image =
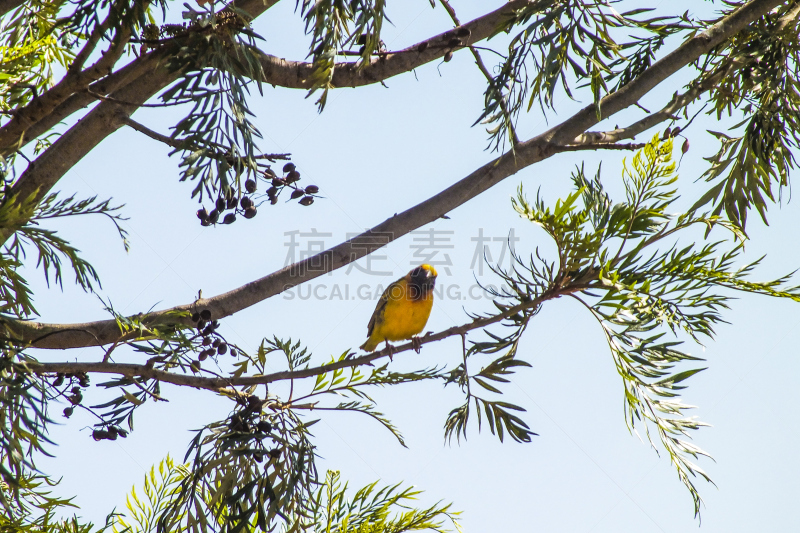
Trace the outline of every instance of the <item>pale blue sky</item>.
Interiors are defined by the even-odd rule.
[[[427,198],[491,159],[483,127],[469,128],[482,109],[483,80],[467,51],[460,51],[450,63],[431,64],[381,85],[333,92],[322,115],[303,92],[270,87],[251,101],[266,152],[291,152],[305,184],[317,184],[323,197],[309,209],[289,202],[260,208],[257,218],[214,228],[201,228],[194,214],[197,204],[189,198],[192,185],[178,182],[178,158],[167,158],[168,148],[129,129],[119,130],[76,167],[58,185],[63,192],[111,197],[124,204],[132,250],[126,255],[111,226],[98,218],[67,221],[59,228],[100,271],[104,293],[119,312],[133,313],[190,302],[201,288],[205,297],[226,291],[285,266],[288,231],[331,233],[324,241],[327,247]],[[508,400],[526,408],[525,420],[538,435],[530,444],[501,443],[471,426],[467,442],[443,444],[443,423],[448,412],[463,401],[457,390],[427,383],[376,392],[380,407],[403,431],[410,449],[402,449],[384,429],[364,416],[331,413],[314,427],[322,468],[339,469],[354,488],[379,479],[388,484],[404,481],[426,491],[423,501],[452,500],[466,531],[629,532],[677,532],[696,527],[690,497],[667,460],[627,431],[623,416],[622,384],[597,324],[573,302],[548,302],[525,335],[519,355],[534,366],[523,370],[505,390]],[[796,356],[800,318],[797,304],[747,297],[735,301],[717,340],[691,350],[707,359],[709,369],[690,380],[685,402],[700,406],[696,414],[714,427],[701,430],[694,441],[717,459],[700,461],[718,486],[698,482],[704,501],[702,532],[797,531],[800,518],[791,510],[800,495],[797,423],[800,398],[795,386],[800,366]],[[76,494],[82,515],[98,521],[114,507],[124,508],[125,494],[166,452],[182,459],[193,429],[229,414],[230,403],[207,394],[164,386],[168,404],[146,405],[137,414],[135,430],[126,440],[95,442],[90,439],[90,417],[80,412],[53,432],[56,458],[40,462],[46,471],[63,476],[63,494]],[[373,301],[329,299],[334,287],[384,286],[416,264],[411,234],[376,253],[372,267],[392,273],[380,277],[343,269],[313,282],[318,298],[276,296],[223,321],[223,334],[249,350],[271,335],[303,340],[319,362],[363,343]],[[602,159],[606,186],[619,198],[622,152],[559,155],[526,169],[424,229],[450,232],[451,273],[440,270],[439,283],[466,295],[473,281],[474,236],[505,238],[513,228],[522,255],[554,250],[545,233],[514,215],[509,199],[521,182],[531,196],[539,189],[550,204],[570,190],[569,172],[583,159],[591,173]],[[770,228],[751,216],[747,258],[769,254],[757,278],[781,275],[800,266],[796,232],[800,219],[794,202],[770,209]],[[445,11],[419,1],[389,4],[390,25],[383,36],[389,49],[402,48],[450,27]],[[307,42],[293,1],[284,0],[255,23],[267,52],[293,59],[305,58]],[[39,274],[30,273],[43,321],[81,322],[105,317],[97,299],[71,288],[46,290]],[[688,204],[703,187],[693,183],[717,148],[703,129],[722,127],[705,117],[689,130],[692,148],[682,161],[680,186]],[[395,358],[398,370],[453,363],[461,357],[459,338],[453,338]],[[492,310],[488,300],[437,300],[427,329],[438,330],[467,321],[466,313]],[[178,117],[178,111],[141,110],[134,118],[165,134]],[[468,20],[501,2],[453,2],[462,20]],[[535,108],[519,128],[523,139],[544,130],[548,125]],[[682,78],[674,86],[647,96],[642,105],[652,109],[664,104]],[[83,360],[100,359],[99,348],[47,355]],[[584,105],[561,98],[552,125]],[[674,13],[699,6],[694,2],[669,2]],[[101,403],[103,392],[90,391],[86,403]],[[622,126],[635,110],[611,119]],[[492,281],[486,270],[480,280]]]

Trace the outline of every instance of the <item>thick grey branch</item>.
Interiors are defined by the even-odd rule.
[[[402,73],[409,72],[418,67],[442,57],[452,48],[446,45],[453,36],[452,29],[404,49],[373,57],[370,64],[361,66],[354,62],[340,63],[335,66],[332,83],[336,87],[357,87],[377,83]],[[313,86],[309,80],[313,70],[312,63],[287,60],[263,53],[261,62],[268,83],[288,88],[308,89]],[[461,38],[462,44],[459,48],[467,47],[492,36],[504,18],[513,11],[531,4],[534,0],[513,0],[500,8],[461,26],[469,30],[469,35]]]

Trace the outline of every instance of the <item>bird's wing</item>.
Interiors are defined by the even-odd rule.
[[[379,300],[368,324],[368,332],[367,337],[371,336],[377,323],[382,317],[389,299],[392,289],[398,285],[403,278],[390,284],[383,293]]]

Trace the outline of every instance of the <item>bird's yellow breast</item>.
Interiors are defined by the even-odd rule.
[[[387,290],[387,300],[384,308],[376,318],[374,327],[365,346],[371,350],[380,343],[384,341],[397,341],[410,339],[423,331],[431,312],[433,303],[433,291],[429,292],[418,299],[414,299],[408,288],[407,280],[403,278],[392,284]]]
[[[385,340],[395,341],[408,339],[422,332],[427,322],[431,312],[433,303],[433,293],[431,292],[416,300],[410,297],[405,280],[398,282],[402,287],[402,295],[397,298],[390,296],[383,314],[383,320],[376,324],[376,332]]]

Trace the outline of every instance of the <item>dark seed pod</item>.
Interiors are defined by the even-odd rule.
[[[220,343],[220,344],[217,348],[217,352],[219,355],[223,355],[227,353],[228,347],[226,343]]]
[[[200,312],[200,316],[203,320],[207,321],[211,319],[212,314],[210,310],[208,309],[204,309]]]
[[[231,348],[230,351],[230,355],[233,357],[237,357],[237,351],[235,349]]]
[[[310,185],[305,188],[305,192],[308,194],[315,194],[319,192],[319,187],[315,185]]]
[[[263,453],[255,452],[253,455],[254,460],[259,463],[263,461],[264,457]]]
[[[305,192],[301,189],[296,189],[292,192],[291,197],[291,199],[296,199],[301,197],[305,195]]]
[[[79,405],[82,401],[82,393],[78,392],[68,397],[69,401],[74,405]]]
[[[252,205],[252,201],[249,197],[245,196],[243,196],[240,201],[240,206],[245,210]]]
[[[260,407],[262,403],[261,399],[257,396],[253,395],[251,395],[247,397],[247,401],[248,407],[252,410],[254,410]]]
[[[272,425],[267,421],[263,420],[258,423],[257,427],[260,432],[266,433],[270,433],[272,429]]]
[[[248,219],[251,219],[255,217],[257,213],[257,210],[255,206],[251,205],[245,210],[244,216]]]
[[[463,27],[457,30],[456,35],[460,37],[469,37],[471,34],[471,30],[467,28]]]
[[[193,361],[190,365],[190,369],[194,372],[196,373],[200,371],[201,367],[201,365],[199,361]]]
[[[299,203],[304,206],[310,206],[314,201],[313,197],[309,196],[306,196],[301,199]]]
[[[205,337],[202,342],[203,347],[204,346],[208,346],[210,345],[212,341],[209,337]]]
[[[211,225],[211,224],[210,220],[206,219],[202,220],[201,221],[201,226],[206,227]]]
[[[286,181],[285,183],[284,179],[276,177],[272,179],[272,185],[276,187],[282,186],[286,184]]]
[[[247,192],[252,194],[253,193],[257,190],[257,186],[256,181],[252,179],[248,179],[245,183],[245,188]]]
[[[208,357],[208,355],[205,350],[198,355],[198,361],[202,361],[201,362],[207,359]]]
[[[203,320],[202,319],[197,322],[196,326],[198,330],[198,331],[202,331],[205,327],[207,323]]]
[[[680,134],[681,130],[681,128],[676,126],[672,131],[672,132],[671,136],[674,137],[678,136]]]
[[[681,148],[682,153],[684,154],[688,152],[690,147],[689,140],[685,140]]]
[[[73,394],[77,394],[81,392],[81,388],[76,386],[71,389],[71,391]]]
[[[428,42],[426,41],[421,43],[420,43],[417,48],[417,52],[420,53],[424,52],[427,48],[428,46]]]
[[[65,379],[64,375],[60,373],[58,373],[56,378],[53,383],[53,385],[57,387],[62,385],[64,383],[64,379]]]
[[[84,375],[79,378],[79,382],[80,386],[84,388],[89,387],[90,383],[90,381],[88,375]]]
[[[206,337],[208,337],[214,330],[215,328],[212,323],[211,325],[209,325],[202,331],[202,335]]]
[[[115,427],[110,427],[107,432],[108,434],[107,439],[113,441],[117,439],[118,435],[117,431]]]
[[[458,47],[462,45],[463,44],[461,40],[457,38],[453,38],[448,41],[448,45],[452,47]]]
[[[128,434],[128,431],[118,427],[115,428],[120,437],[125,438],[127,438]]]
[[[262,171],[264,175],[267,179],[271,179],[275,177],[276,177],[276,173],[270,168],[269,167]]]
[[[198,322],[201,318],[201,317],[200,313],[195,312],[195,314],[194,312],[191,318],[194,323]]]
[[[215,224],[216,224],[219,218],[219,213],[220,212],[215,209],[209,213],[209,217],[208,219],[210,223]]]
[[[295,170],[296,167],[294,163],[289,162],[284,165],[283,170],[284,173],[287,173]]]
[[[449,62],[453,57],[453,55],[452,51],[448,51],[444,56],[444,58],[443,58],[445,62]]]
[[[275,198],[274,196],[270,198],[270,204],[273,205],[277,204],[278,200],[276,196]]]
[[[663,133],[662,140],[665,140],[671,137],[671,128],[667,127]]]
[[[197,216],[201,221],[207,219],[208,217],[208,213],[205,207],[203,207],[196,212]]]
[[[229,429],[233,431],[238,431],[242,429],[243,423],[241,416],[237,413],[232,416],[228,425]]]
[[[68,418],[73,414],[74,408],[72,407],[66,407],[63,411],[63,416],[67,418]]]
[[[356,43],[358,45],[365,45],[367,40],[367,34],[363,34],[359,36]]]
[[[99,441],[108,438],[109,434],[105,431],[100,429],[97,429],[93,431],[92,436],[95,441]]]
[[[300,174],[297,170],[292,170],[292,171],[288,173],[285,179],[286,183],[292,183],[298,181],[300,178]]]
[[[233,213],[228,213],[224,218],[222,223],[225,224],[231,224],[235,222],[236,218],[235,214]]]
[[[225,199],[226,198],[220,197],[216,200],[216,210],[220,212],[224,211],[226,207],[227,203]]]
[[[215,348],[222,342],[221,339],[217,338],[215,338],[212,343],[212,346]]]
[[[238,201],[236,197],[235,196],[231,196],[231,197],[227,199],[227,203],[226,205],[227,209],[235,209],[238,203]]]
[[[272,449],[268,453],[271,458],[276,459],[280,457],[281,451],[280,449],[276,448]]]
[[[278,191],[276,187],[274,185],[267,190],[267,194],[270,198],[275,197]]]

